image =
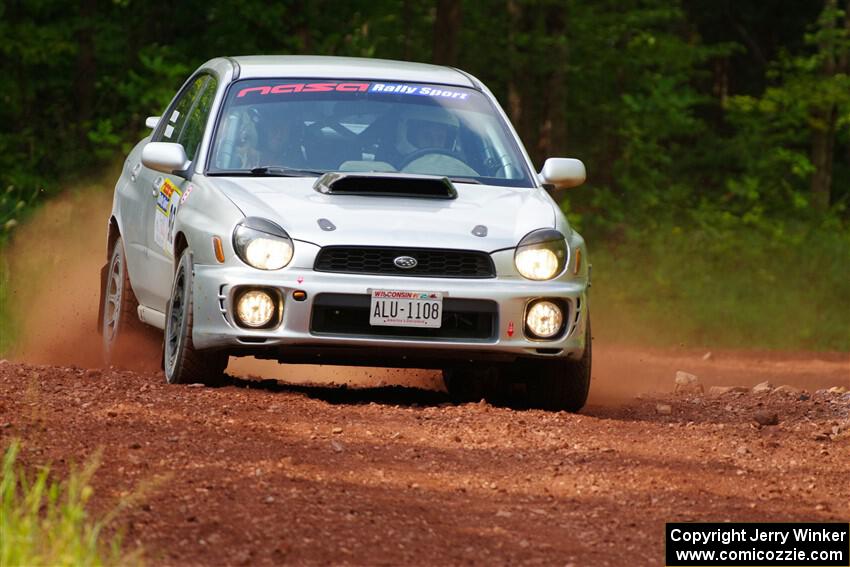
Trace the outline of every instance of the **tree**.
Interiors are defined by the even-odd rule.
[[[848,76],[848,55],[850,51],[850,12],[838,9],[836,0],[826,0],[822,11],[811,32],[805,35],[805,50],[798,53],[783,53],[768,71],[769,85],[760,96],[741,95],[730,97],[727,108],[730,120],[737,130],[732,142],[738,151],[740,162],[740,174],[729,172],[727,184],[730,192],[738,198],[762,209],[777,211],[810,208],[821,213],[829,208],[834,190],[833,174],[838,136],[850,126],[850,80]]]
[[[811,177],[811,200],[814,208],[823,211],[829,208],[832,187],[834,154],[840,106],[848,104],[848,97],[846,91],[840,92],[847,87],[848,59],[850,52],[850,1],[848,0],[844,12],[838,9],[836,0],[826,0],[824,9],[819,19],[819,30],[811,40],[817,44],[818,51],[814,59],[816,66],[814,77],[821,77],[823,81],[813,81],[814,96],[811,101],[810,116],[810,124],[812,133],[811,150],[811,159],[814,171]],[[843,28],[837,25],[838,20],[843,20]]]
[[[457,66],[460,33],[462,22],[462,5],[460,1],[454,0],[438,0],[437,3],[433,37],[433,60],[436,65]]]

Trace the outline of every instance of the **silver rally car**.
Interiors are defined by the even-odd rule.
[[[133,352],[134,329],[142,323],[164,330],[163,368],[170,383],[213,383],[222,378],[229,356],[252,356],[285,362],[443,369],[446,388],[455,401],[478,400],[486,396],[523,396],[534,406],[575,411],[585,405],[590,383],[589,265],[584,239],[571,228],[551,194],[583,183],[586,169],[579,160],[551,157],[537,173],[509,121],[490,91],[476,78],[455,68],[371,59],[294,56],[251,56],[213,59],[201,66],[183,85],[161,117],[147,118],[152,131],[128,156],[116,186],[108,230],[107,262],[103,269],[99,326],[108,360],[123,351]]]

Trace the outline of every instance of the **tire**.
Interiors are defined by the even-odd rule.
[[[534,362],[529,372],[529,376],[526,385],[530,405],[537,408],[551,410],[565,410],[571,412],[577,412],[584,407],[589,393],[591,376],[592,351],[590,325],[589,318],[586,326],[585,349],[581,360],[562,359]]]
[[[491,401],[498,387],[499,374],[498,369],[486,367],[482,368],[472,368],[461,367],[443,369],[443,382],[452,402],[457,404],[470,403],[476,403],[484,399]]]
[[[182,252],[174,277],[171,295],[166,312],[166,325],[164,333],[163,366],[167,382],[173,384],[200,383],[210,385],[217,385],[223,382],[228,359],[226,353],[218,351],[198,350],[194,347],[192,338],[193,320],[193,299],[192,295],[193,259],[191,251],[187,248]]]
[[[142,324],[138,318],[138,302],[131,286],[123,243],[123,239],[119,236],[114,243],[110,254],[106,277],[104,282],[101,330],[104,361],[108,365],[132,353],[133,335],[142,331]]]

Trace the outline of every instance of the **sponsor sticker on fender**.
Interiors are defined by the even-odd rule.
[[[174,226],[175,218],[181,202],[182,191],[168,179],[164,179],[159,189],[156,202],[156,207],[154,223],[154,238],[156,245],[160,247],[167,253],[171,254],[173,250]]]

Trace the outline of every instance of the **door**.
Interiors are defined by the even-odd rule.
[[[189,183],[185,178],[177,175],[152,172],[153,176],[151,183],[152,206],[148,208],[150,216],[147,233],[148,263],[150,279],[151,308],[164,312],[166,303],[170,295],[175,263],[173,252],[175,220],[179,210],[181,198]],[[166,115],[172,128],[164,127],[162,141],[180,143],[184,147],[187,157],[194,162],[205,130],[217,87],[217,79],[205,74],[198,82],[197,87],[190,89],[186,96],[187,103],[176,105],[174,112]]]
[[[164,252],[161,246],[157,252],[153,247],[159,239],[154,237],[154,227],[157,215],[161,213],[162,200],[161,195],[164,188],[167,192],[166,178],[173,185],[179,188],[185,184],[185,179],[174,175],[167,175],[151,169],[139,163],[135,181],[134,193],[143,195],[143,203],[135,213],[136,220],[124,222],[138,222],[141,229],[140,235],[145,254],[144,267],[134,275],[134,291],[140,304],[164,312],[165,304],[158,296],[157,291],[162,285],[156,280],[162,276],[157,267],[162,263],[160,258]],[[193,106],[209,80],[209,76],[201,73],[187,84],[164,113],[150,141],[155,142],[177,142]],[[168,274],[168,286],[172,275]]]

